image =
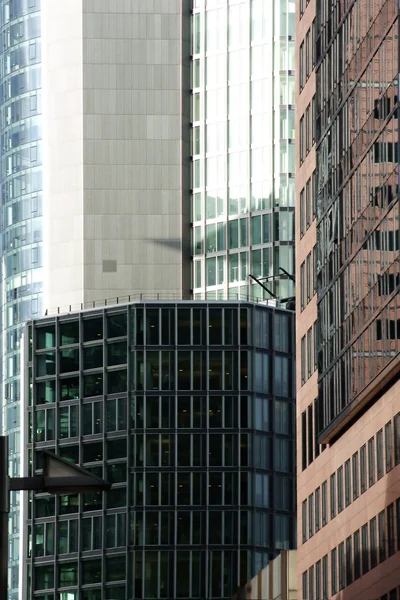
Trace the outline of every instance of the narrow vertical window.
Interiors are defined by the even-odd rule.
[[[344,542],[342,542],[338,547],[338,564],[339,586],[339,591],[345,588],[345,551]]]
[[[352,583],[353,579],[353,567],[352,544],[352,538],[350,535],[346,540],[346,549],[345,547],[346,553],[346,585],[350,585]]]
[[[392,423],[390,420],[385,426],[385,446],[386,472],[389,472],[393,467],[393,440]]]
[[[322,527],[324,527],[327,523],[327,481],[324,481],[322,485],[322,500],[321,505],[322,511]]]
[[[354,580],[357,580],[361,575],[361,563],[360,540],[360,530],[357,530],[353,535],[354,557]]]
[[[369,523],[370,545],[370,559],[371,569],[377,566],[377,549],[376,526],[376,517],[372,518]]]
[[[322,599],[324,600],[328,600],[328,555],[325,555],[322,560]]]
[[[334,595],[337,593],[337,550],[335,547],[331,552],[331,594]]]
[[[315,568],[315,600],[321,600],[321,560],[320,560],[316,563]]]
[[[394,451],[395,465],[399,464],[400,462],[400,411],[394,418]]]
[[[313,494],[310,494],[308,499],[308,503],[309,523],[309,537],[311,538],[314,534],[314,498]]]
[[[330,499],[331,519],[333,519],[336,515],[336,473],[333,473],[330,478]]]
[[[357,452],[353,454],[352,459],[352,477],[353,497],[353,501],[357,499],[359,494],[359,478],[358,457],[358,452]]]
[[[302,468],[303,472],[306,469],[307,465],[307,414],[305,410],[302,414],[301,421],[301,427],[302,445],[301,449],[302,453]]]
[[[392,502],[387,508],[387,529],[388,551],[388,556],[393,555],[395,551],[395,547],[394,524],[394,505]]]
[[[371,487],[375,482],[375,441],[373,436],[368,442],[368,473],[369,487]]]
[[[366,490],[367,488],[367,463],[366,456],[367,452],[366,450],[366,446],[365,444],[361,447],[360,452],[360,490],[362,495]]]
[[[343,503],[343,468],[344,467],[340,466],[337,471],[337,491],[338,503],[337,508],[339,514],[343,509],[344,508]]]
[[[384,510],[379,513],[378,518],[378,529],[379,551],[379,562],[383,562],[386,558],[386,539],[385,516],[385,512]]]
[[[382,478],[384,474],[383,451],[383,430],[381,429],[377,434],[376,447],[377,445],[377,478],[378,480]]]
[[[302,596],[303,600],[309,600],[308,591],[308,573],[306,570],[302,575]]]
[[[315,530],[317,533],[320,529],[320,503],[321,491],[319,486],[315,491]]]
[[[303,501],[302,506],[302,541],[304,544],[307,540],[307,499]]]
[[[369,570],[369,557],[368,534],[368,524],[366,524],[362,526],[361,534],[362,536],[362,575],[366,574]]]
[[[348,459],[345,463],[345,505],[347,508],[351,502],[351,472],[350,459]]]

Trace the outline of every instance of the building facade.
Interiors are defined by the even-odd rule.
[[[36,320],[27,325],[24,351],[27,449],[27,474],[41,472],[40,450],[45,448],[112,481],[112,489],[104,495],[56,496],[37,494],[29,496],[25,525],[29,537],[23,554],[26,570],[24,597],[45,600],[79,600],[174,598],[231,598],[235,591],[281,550],[295,547],[294,490],[294,313],[244,302],[209,303],[197,302],[147,302],[103,308]]]
[[[193,283],[195,297],[222,298],[270,297],[248,275],[272,278],[268,286],[277,297],[284,298],[294,295],[294,284],[279,267],[294,275],[294,174],[295,170],[294,145],[294,49],[295,0],[194,0],[192,20],[192,77],[193,167],[192,171]]]
[[[374,598],[397,599],[400,580],[397,573],[400,545],[400,427],[398,369],[400,357],[398,318],[400,240],[399,236],[398,169],[398,46],[399,6],[395,0],[358,0],[354,2],[299,0],[297,5],[296,46],[298,52],[296,124],[298,128],[296,194],[298,210],[296,224],[297,306],[297,437],[299,580],[302,598]]]
[[[12,2],[1,0],[0,5],[0,103],[1,163],[0,175],[1,197],[0,227],[1,231],[1,253],[0,280],[2,305],[0,318],[1,362],[0,421],[9,437],[10,459],[10,472],[15,476],[19,475],[20,451],[20,338],[23,324],[29,318],[43,314],[43,247],[42,126],[41,60],[42,56],[40,16],[40,0],[21,0]],[[14,494],[10,515],[9,574],[10,587],[15,591],[10,597],[15,600],[17,596],[19,572],[19,494]]]
[[[248,581],[246,585],[236,593],[232,600],[298,600],[297,589],[297,555],[296,550],[282,550],[278,556],[273,560],[263,569],[259,571],[255,577]]]

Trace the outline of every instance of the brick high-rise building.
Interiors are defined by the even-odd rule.
[[[297,381],[298,561],[300,598],[381,598],[398,599],[400,532],[400,386],[398,379],[400,360],[399,294],[400,272],[398,113],[398,54],[399,8],[397,0],[298,0],[296,24],[297,72],[297,159],[296,192],[298,209],[296,226],[297,314]]]

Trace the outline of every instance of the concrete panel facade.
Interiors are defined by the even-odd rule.
[[[49,281],[47,298],[47,307],[84,302],[141,292],[162,291],[178,294],[190,291],[190,264],[183,265],[183,246],[189,243],[189,177],[183,173],[189,171],[190,147],[190,94],[189,59],[190,30],[186,34],[190,1],[151,2],[143,0],[119,2],[99,2],[75,0],[66,8],[61,0],[51,0],[44,11],[45,42],[48,59],[45,64],[46,82],[44,94],[54,106],[47,119],[46,139],[50,164],[47,193],[49,207],[48,220],[59,225],[48,229],[48,259]],[[53,80],[62,79],[63,90],[53,89]],[[76,81],[67,76],[73,60]],[[65,13],[73,22],[72,28],[65,28]]]

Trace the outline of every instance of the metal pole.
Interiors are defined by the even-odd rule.
[[[8,466],[8,437],[4,436],[0,436],[0,598],[7,599],[8,595],[7,574],[8,576],[8,524],[9,502],[9,489]]]

